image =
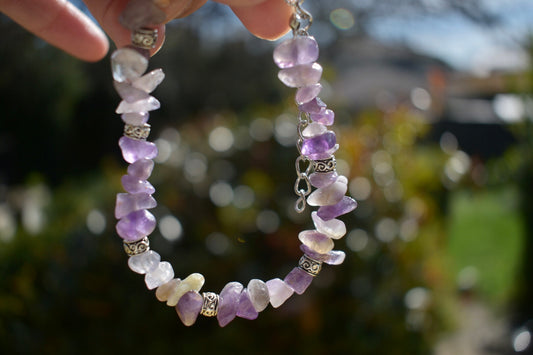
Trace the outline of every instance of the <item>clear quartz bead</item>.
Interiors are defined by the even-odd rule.
[[[174,272],[172,267],[170,263],[166,262],[159,262],[157,267],[152,270],[145,275],[145,281],[147,288],[151,290],[156,288],[166,283],[171,280],[174,276]]]
[[[327,127],[322,124],[313,122],[308,125],[302,132],[302,136],[305,138],[312,138],[323,134],[327,132]]]
[[[116,114],[132,113],[141,112],[146,112],[156,110],[160,108],[160,102],[156,98],[152,96],[148,96],[147,98],[140,100],[132,102],[128,102],[124,100],[120,102],[116,110]]]
[[[168,306],[176,306],[180,300],[183,296],[185,294],[190,291],[199,291],[203,286],[205,282],[205,279],[203,275],[198,273],[193,273],[181,281],[175,289],[173,293],[168,296],[167,303]]]
[[[148,122],[149,116],[148,112],[131,112],[129,113],[125,113],[121,115],[121,117],[124,123],[129,124],[136,126],[141,126],[146,123]]]
[[[319,217],[316,211],[313,211],[311,215],[314,225],[318,232],[325,234],[333,239],[339,239],[343,237],[346,233],[346,227],[344,222],[338,219],[333,219],[325,221]]]
[[[320,206],[333,205],[339,202],[347,192],[347,178],[343,176],[339,176],[336,181],[332,184],[328,186],[320,188],[311,193],[308,197],[307,201],[310,206]]]
[[[327,253],[333,249],[334,244],[333,240],[326,235],[315,230],[306,230],[301,232],[300,232],[298,237],[300,241],[311,249],[317,252],[322,254]]]
[[[165,75],[162,69],[156,69],[151,71],[140,77],[132,81],[132,86],[147,93],[151,93],[164,79]]]
[[[250,298],[256,310],[256,311],[260,312],[264,310],[268,305],[270,300],[269,295],[268,288],[265,282],[261,280],[257,279],[253,279],[248,282],[247,289],[249,293]]]
[[[124,47],[114,51],[111,57],[112,72],[114,80],[119,82],[130,81],[141,76],[146,70],[148,66],[148,59],[137,51],[135,49]]]
[[[278,278],[267,280],[266,284],[268,288],[270,300],[272,307],[277,308],[281,306],[295,291],[287,285],[284,281]]]
[[[150,250],[140,254],[132,256],[128,259],[128,265],[131,270],[139,274],[145,274],[155,269],[159,264],[161,259],[159,254],[152,250]]]

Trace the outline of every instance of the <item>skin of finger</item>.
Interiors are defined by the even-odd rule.
[[[105,35],[89,18],[69,2],[58,0],[0,0],[0,10],[27,30],[51,44],[80,59],[90,61],[95,61],[104,57],[107,52],[109,44]]]
[[[289,24],[292,14],[292,10],[285,0],[267,0],[253,6],[231,6],[233,11],[247,29],[257,37],[270,40],[274,40],[286,34],[290,29]]]

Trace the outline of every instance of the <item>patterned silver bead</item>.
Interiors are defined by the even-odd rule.
[[[143,238],[143,239],[133,242],[124,242],[123,245],[125,251],[128,256],[132,256],[144,253],[150,249],[148,236]]]
[[[304,254],[301,258],[300,258],[298,267],[310,275],[314,277],[318,275],[321,270],[322,266],[322,262],[309,258],[308,256]]]
[[[146,140],[150,133],[150,127],[152,127],[148,124],[145,124],[141,126],[138,126],[129,124],[125,124],[124,129],[124,135],[130,138],[131,138],[139,140]]]
[[[214,317],[217,315],[218,311],[219,299],[219,295],[215,293],[211,292],[205,292],[202,294],[203,298],[203,302],[201,312],[199,313],[207,317]]]
[[[154,48],[157,41],[158,35],[158,30],[156,29],[143,28],[132,31],[131,37],[131,41],[134,46],[145,49],[149,49]]]
[[[314,168],[314,172],[321,173],[327,173],[332,172],[336,170],[336,161],[334,156],[332,156],[328,159],[324,160],[318,160],[314,161],[313,168]]]

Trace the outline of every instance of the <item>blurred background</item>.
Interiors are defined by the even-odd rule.
[[[113,91],[108,58],[98,63],[82,63],[40,41],[1,14],[0,69],[0,321],[0,352],[7,354],[47,354],[186,353],[213,351],[225,354],[533,354],[533,202],[533,70],[531,66],[533,5],[529,0],[363,0],[307,1],[306,6],[316,17],[311,31],[320,43],[325,102],[336,111],[335,131],[340,138],[338,170],[349,177],[349,193],[359,201],[359,208],[345,218],[349,232],[336,246],[348,254],[343,266],[326,267],[303,296],[294,296],[278,310],[266,309],[256,321],[237,319],[221,330],[213,319],[200,318],[193,328],[184,327],[173,310],[160,303],[144,285],[143,278],[128,269],[120,238],[114,233],[114,201],[125,167],[116,141],[123,132],[120,117],[113,113],[120,97]],[[151,181],[156,187],[158,227],[151,238],[152,247],[173,264],[178,278],[198,271],[206,276],[205,290],[219,291],[228,280],[246,283],[253,276],[265,280],[288,273],[300,256],[296,234],[311,224],[307,214],[295,214],[293,192],[296,126],[293,92],[279,84],[270,54],[276,44],[255,39],[246,32],[225,7],[210,3],[191,17],[169,24],[165,48],[151,60],[151,68],[163,67],[168,77],[155,92],[163,107],[151,115],[152,136],[160,151]]]

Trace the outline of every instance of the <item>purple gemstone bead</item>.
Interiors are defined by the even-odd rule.
[[[336,137],[335,133],[331,131],[327,131],[327,132],[321,135],[312,138],[304,139],[302,146],[301,151],[303,155],[308,156],[324,153],[336,146]],[[314,160],[320,160],[318,159],[311,159]]]
[[[166,19],[166,13],[151,1],[141,0],[131,0],[122,12],[119,18],[120,23],[125,27],[131,30],[135,30],[144,27],[152,25],[156,25],[164,23]]]
[[[117,223],[116,228],[118,235],[126,241],[130,242],[139,240],[152,233],[155,228],[156,224],[156,219],[152,214],[145,210],[138,211],[134,211],[123,218]]]
[[[325,187],[332,184],[333,183],[337,180],[338,175],[336,171],[332,171],[334,172],[324,173],[313,173],[309,175],[309,179],[313,187],[320,188]]]
[[[310,117],[313,122],[317,122],[322,124],[328,126],[332,125],[334,123],[335,115],[334,111],[333,111],[329,109],[324,110],[324,111],[316,113],[312,113],[311,112]]]
[[[300,295],[304,293],[311,283],[314,277],[312,276],[298,267],[294,267],[290,273],[285,276],[284,282],[290,287],[298,294]]]
[[[315,39],[310,36],[300,36],[282,42],[273,52],[274,61],[279,68],[289,68],[296,65],[312,63],[318,59],[319,51],[318,45]]]
[[[129,165],[127,170],[128,174],[141,180],[145,180],[149,178],[153,170],[154,164],[153,160],[149,159],[140,159]]]
[[[322,89],[322,85],[319,83],[311,85],[303,87],[302,87],[297,90],[295,98],[298,105],[301,105],[306,103],[316,98]]]
[[[239,303],[237,313],[236,315],[241,318],[252,320],[256,319],[258,317],[258,313],[254,307],[249,295],[247,289],[244,289],[242,293],[240,295]]]
[[[203,297],[196,291],[189,291],[182,296],[178,302],[175,308],[178,315],[181,320],[185,326],[192,326],[195,322],[202,308],[203,302]]]
[[[129,113],[125,113],[121,115],[123,122],[128,124],[140,126],[148,122],[149,117],[149,113],[147,112],[133,112]]]
[[[124,175],[121,179],[122,185],[126,191],[132,194],[141,194],[141,193],[150,195],[154,193],[155,189],[148,181],[144,180],[140,180],[133,176],[129,175]]]
[[[220,326],[223,327],[230,323],[235,317],[237,312],[240,296],[243,289],[243,285],[237,282],[230,282],[224,287],[220,293],[219,298],[219,306],[217,315],[217,319]]]
[[[323,206],[318,209],[317,214],[321,218],[325,221],[330,220],[339,216],[350,212],[357,208],[357,203],[352,197],[345,196],[341,201],[334,205],[328,206]]]
[[[151,195],[147,194],[141,194],[119,193],[116,198],[115,213],[115,217],[119,219],[125,216],[134,211],[149,209],[153,208],[157,206],[157,202]]]
[[[315,84],[319,82],[322,75],[323,69],[317,62],[312,64],[308,64],[298,65],[291,68],[283,69],[278,73],[278,77],[281,82],[287,86],[294,88],[298,88]]]
[[[310,101],[304,104],[300,105],[299,105],[298,109],[303,112],[307,112],[311,114],[315,114],[324,112],[327,106],[318,96]]]
[[[329,158],[339,149],[339,145],[337,143],[334,147],[324,152],[319,152],[315,154],[309,154],[307,157],[312,160],[324,160]]]
[[[318,253],[313,250],[304,244],[300,245],[300,249],[310,258],[317,261],[323,262],[330,265],[338,265],[342,264],[345,259],[346,254],[342,251],[338,250],[333,250],[329,252],[324,254]]]
[[[146,99],[150,96],[145,92],[133,87],[130,83],[126,82],[122,82],[114,81],[114,86],[117,92],[122,99],[129,103],[145,99]]]
[[[140,159],[152,159],[156,157],[158,152],[155,144],[151,142],[133,139],[128,137],[123,136],[119,140],[119,145],[121,149],[124,160],[129,163],[133,163]]]

